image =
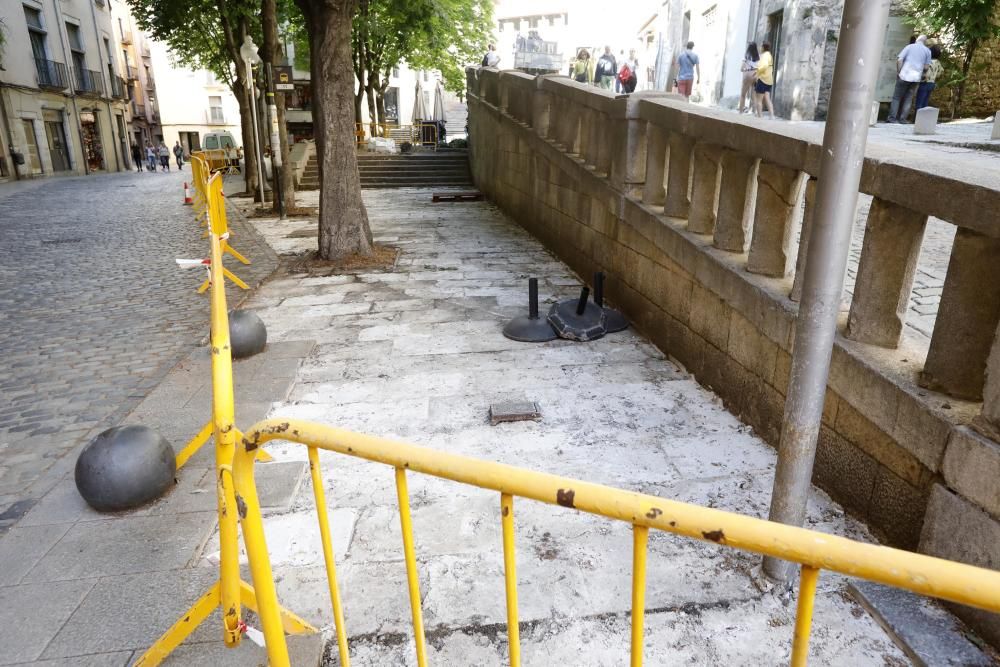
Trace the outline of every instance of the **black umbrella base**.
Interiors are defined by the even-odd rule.
[[[513,319],[504,327],[503,334],[506,338],[521,342],[530,342],[537,343],[555,340],[558,336],[547,320],[537,317],[521,316]]]
[[[582,313],[578,313],[579,299],[568,299],[552,305],[548,315],[548,321],[560,338],[584,342],[599,339],[607,333],[605,310],[588,301]]]
[[[608,333],[620,332],[628,328],[629,324],[627,320],[621,312],[615,309],[605,307],[604,310],[606,321],[605,325]]]

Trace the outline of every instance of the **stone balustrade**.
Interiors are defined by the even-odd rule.
[[[468,71],[472,172],[478,186],[583,276],[600,269],[609,275],[607,294],[653,342],[678,359],[768,441],[778,444],[797,313],[823,148],[816,128],[768,122],[693,106],[671,94],[646,92],[620,96],[558,76],[536,77],[475,67]],[[945,163],[921,164],[902,153],[868,147],[859,192],[872,197],[851,304],[835,346],[816,466],[816,481],[895,544],[984,565],[1000,561],[1000,500],[995,491],[995,474],[1000,474],[1000,187],[993,174],[951,174]],[[958,228],[931,340],[904,334],[907,307],[928,217],[936,217]],[[948,525],[958,522],[983,538],[975,554],[946,539]],[[1000,643],[1000,621],[992,619],[983,632]]]

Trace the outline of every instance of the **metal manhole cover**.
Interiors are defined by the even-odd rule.
[[[77,243],[82,242],[83,238],[64,238],[62,239],[52,239],[42,240],[42,245],[52,245],[73,243]]]
[[[489,414],[491,425],[496,425],[503,422],[526,421],[531,420],[536,421],[541,419],[541,414],[537,403],[529,401],[503,401],[497,403],[491,404]]]

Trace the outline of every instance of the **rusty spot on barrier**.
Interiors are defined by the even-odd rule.
[[[228,610],[226,614],[229,617],[233,617],[237,615],[236,609],[235,606],[231,606]]]
[[[509,514],[509,507],[503,505],[502,510],[502,516],[507,517]]]
[[[219,429],[220,433],[229,433],[234,428],[234,424],[229,424]]]
[[[702,534],[705,539],[721,544],[725,544],[725,535],[722,529],[717,530],[709,531],[703,531]]]
[[[672,520],[672,521],[669,522],[669,525],[672,527],[676,527],[677,523],[677,522]]]
[[[245,502],[240,495],[236,495],[235,498],[239,515],[241,518],[245,519],[247,515],[247,507]]]
[[[662,510],[656,507],[653,507],[647,512],[645,516],[650,519],[653,520],[662,514]]]
[[[573,489],[557,489],[556,503],[564,507],[575,508],[574,502],[575,492]]]

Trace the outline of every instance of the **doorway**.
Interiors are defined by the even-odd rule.
[[[23,127],[27,145],[28,159],[31,175],[37,175],[43,172],[39,154],[38,146],[35,134],[34,120],[22,119]]]
[[[50,110],[45,110],[43,114],[46,135],[53,171],[67,171],[71,169],[68,146],[62,112]]]
[[[122,158],[126,169],[130,168],[129,163],[129,159],[131,152],[128,144],[127,135],[122,115],[120,114],[115,114],[116,123],[121,149]]]
[[[84,157],[87,162],[88,169],[91,171],[99,171],[105,168],[101,139],[96,117],[94,113],[89,111],[80,111],[80,117],[81,131]]]
[[[199,132],[179,132],[179,139],[185,153],[185,155],[189,157],[191,152],[201,151],[200,138]]]
[[[780,48],[782,36],[783,24],[783,9],[779,11],[769,14],[767,18],[767,26],[766,39],[771,45],[771,51],[774,62],[774,70],[777,71],[780,60]]]

